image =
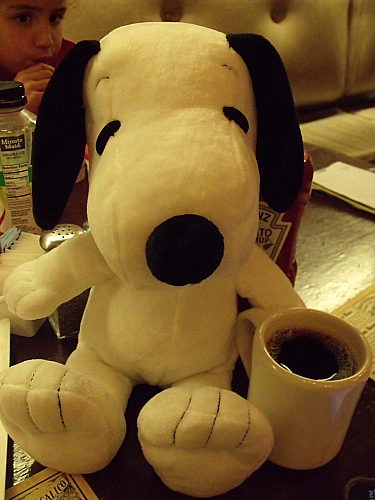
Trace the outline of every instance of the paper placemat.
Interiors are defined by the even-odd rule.
[[[375,381],[375,283],[335,310],[333,314],[337,315],[361,331],[368,340],[372,350],[373,356],[373,364],[370,378]]]
[[[370,161],[375,158],[375,121],[363,113],[348,113],[341,111],[331,116],[301,124],[301,129],[304,142],[335,151],[344,154],[353,158],[360,158]]]

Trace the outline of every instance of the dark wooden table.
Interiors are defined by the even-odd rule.
[[[331,311],[375,281],[375,217],[357,210],[334,198],[313,192],[311,199],[306,208],[300,229],[297,247],[298,272],[295,287],[309,307]],[[375,477],[375,383],[369,380],[359,402],[341,452],[326,466],[310,471],[296,471],[285,469],[267,462],[239,487],[219,498],[229,500],[342,500],[345,485],[350,479],[359,476]],[[140,385],[133,392],[127,410],[128,431],[125,440],[116,457],[105,470],[84,476],[99,498],[104,500],[181,500],[188,497],[171,491],[165,487],[143,457],[137,440],[136,417],[141,408],[158,389]],[[63,362],[75,347],[76,339],[57,340],[49,325],[46,321],[34,338],[13,336],[11,344],[11,364],[35,357],[42,357]],[[39,471],[41,467],[10,442],[8,457],[7,488],[19,480]],[[86,186],[85,182],[76,186],[72,199],[63,217],[63,221],[81,223],[86,219],[84,214]],[[308,147],[315,168],[320,168],[338,159],[343,159],[351,163],[357,163],[322,150]],[[234,389],[245,396],[247,381],[240,364],[235,372]]]

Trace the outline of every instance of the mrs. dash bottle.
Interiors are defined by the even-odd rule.
[[[0,83],[0,234],[14,226],[23,231],[40,234],[40,230],[36,224],[33,216],[31,187],[32,177],[31,152],[32,142],[32,136],[35,126],[35,115],[23,109],[27,101],[23,84],[19,82],[10,81]]]

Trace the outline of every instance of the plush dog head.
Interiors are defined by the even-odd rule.
[[[261,193],[270,206],[282,213],[293,204],[302,184],[303,160],[302,142],[288,80],[281,60],[270,43],[258,35],[227,35],[204,27],[178,23],[141,23],[116,29],[99,42],[82,41],[73,48],[54,73],[40,106],[34,140],[33,161],[33,199],[36,222],[43,228],[52,228],[59,220],[79,171],[87,141],[90,159],[88,217],[95,242],[109,265],[119,277],[131,279],[138,286],[183,286],[234,273],[248,256],[255,241],[258,222],[259,180]]]

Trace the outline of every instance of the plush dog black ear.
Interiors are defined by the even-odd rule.
[[[86,139],[82,89],[85,68],[89,60],[100,51],[100,42],[84,40],[80,42],[71,49],[56,69],[45,91],[39,108],[35,132],[34,133],[32,154],[33,176],[32,190],[34,216],[37,223],[42,229],[51,229],[59,222],[75,182],[84,158]]]
[[[283,64],[279,55],[274,47],[260,35],[248,34],[227,35],[228,44],[244,59],[251,76],[257,110],[257,146],[256,153],[260,174],[260,189],[263,197],[270,207],[279,212],[284,212],[291,207],[297,197],[302,185],[304,162],[303,143],[288,78]]]

